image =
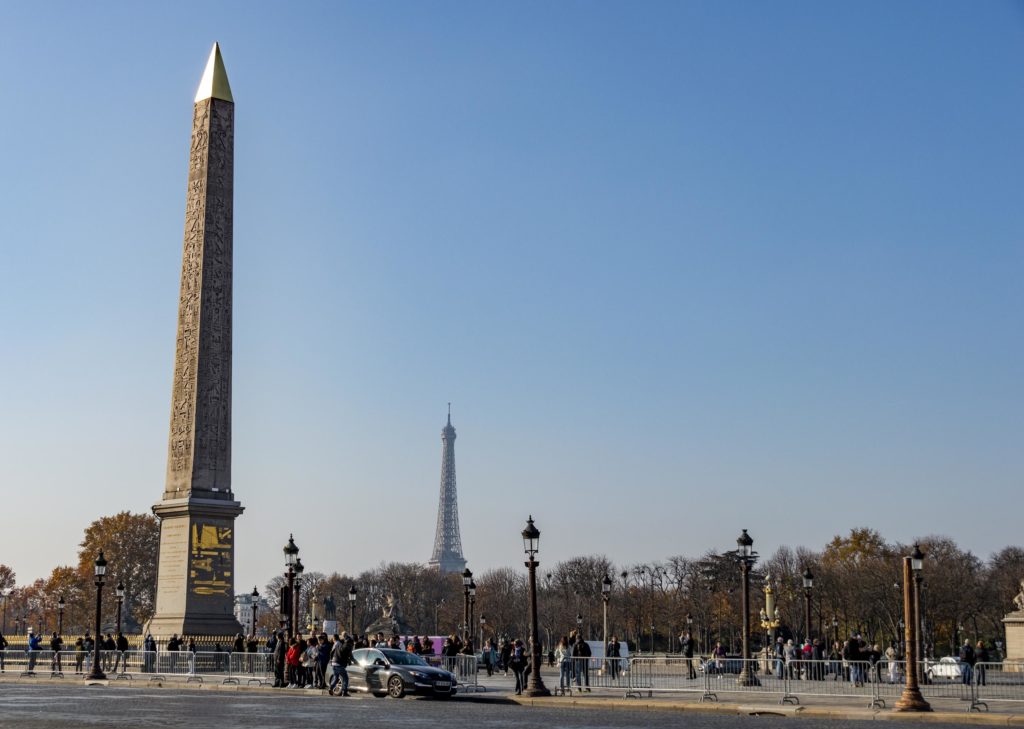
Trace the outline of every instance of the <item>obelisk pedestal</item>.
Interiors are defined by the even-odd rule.
[[[234,519],[244,510],[231,494],[232,251],[233,243],[233,137],[234,104],[219,48],[215,43],[195,100],[189,169],[166,486],[162,500],[152,508],[161,521],[156,610],[148,629],[157,638],[175,634],[228,636],[240,632],[241,626],[234,616]]]

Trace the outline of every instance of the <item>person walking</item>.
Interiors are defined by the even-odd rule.
[[[143,642],[144,660],[143,659],[144,672],[151,673],[155,671],[157,648],[157,644],[152,634],[147,633]]]
[[[681,637],[681,652],[685,660],[687,667],[688,679],[693,680],[697,678],[697,673],[695,669],[693,661],[695,642],[689,630],[687,630]]]
[[[116,674],[119,665],[123,674],[127,669],[127,657],[126,653],[130,649],[130,645],[127,639],[122,632],[118,632],[115,642],[115,649],[116,651],[113,669]]]
[[[35,675],[35,667],[38,657],[38,653],[41,649],[41,638],[35,635],[31,628],[28,632],[28,639],[27,654],[28,660],[27,673],[30,677]]]
[[[484,644],[482,658],[488,677],[493,675],[494,668],[496,661],[496,653],[493,645],[490,639],[487,639]]]
[[[616,636],[612,636],[608,644],[607,651],[607,657],[609,660],[610,673],[613,681],[618,679],[621,667],[621,646]]]
[[[84,641],[82,637],[78,637],[75,642],[75,674],[83,674],[83,664],[85,657]]]
[[[53,632],[50,642],[50,648],[52,652],[51,667],[51,675],[62,674],[61,657],[60,653],[64,642],[57,632]]]
[[[278,630],[274,637],[275,641],[272,654],[274,677],[273,687],[278,688],[285,688],[287,684],[285,676],[287,665],[287,653],[289,647],[285,640],[283,631]]]
[[[582,691],[590,692],[589,679],[589,664],[592,653],[588,643],[584,639],[581,635],[577,635],[575,643],[573,647],[574,669],[577,688]]]
[[[299,645],[299,641],[294,637],[290,639],[286,655],[286,665],[287,669],[286,688],[300,688],[303,686],[301,673],[302,669],[301,658],[303,652]]]
[[[527,665],[527,659],[522,641],[516,638],[511,654],[510,665],[515,678],[515,693],[520,696],[525,688],[525,677]]]
[[[976,655],[973,647],[969,639],[965,639],[959,653],[959,657],[961,662],[961,680],[964,685],[970,685],[973,678],[973,672],[976,661]]]
[[[990,660],[990,654],[985,644],[982,640],[978,640],[975,649],[975,661],[976,685],[986,686],[986,665]]]
[[[503,639],[500,645],[500,651],[501,667],[504,672],[505,676],[507,676],[510,668],[510,663],[513,651],[513,649],[510,641]]]
[[[569,648],[567,636],[563,636],[560,640],[555,649],[555,661],[559,668],[559,694],[564,695],[571,690],[572,662],[573,661],[572,650]]]
[[[352,663],[353,641],[346,633],[340,637],[336,635],[330,656],[332,671],[332,677],[328,693],[334,695],[340,680],[340,691],[337,695],[345,697],[349,696],[349,678],[346,667]]]
[[[95,645],[95,642],[88,630],[84,633],[83,642],[83,651],[84,653],[83,672],[91,671]]]

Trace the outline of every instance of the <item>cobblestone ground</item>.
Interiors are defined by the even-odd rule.
[[[274,693],[202,691],[161,688],[135,688],[0,684],[0,728],[45,729],[60,727],[177,727],[227,729],[276,729],[284,726],[311,729],[344,726],[373,727],[425,727],[451,729],[560,729],[677,728],[684,725],[689,729],[769,726],[778,728],[798,720],[801,727],[825,727],[829,729],[864,728],[865,722],[800,718],[728,716],[675,712],[524,707],[512,704],[475,702],[469,697],[457,697],[448,701],[414,698],[397,700],[368,697],[347,698]],[[903,721],[900,726],[958,726]]]

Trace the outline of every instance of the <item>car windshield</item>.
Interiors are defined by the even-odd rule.
[[[391,649],[382,651],[390,663],[400,665],[406,665],[427,666],[426,662],[418,655],[399,650]]]

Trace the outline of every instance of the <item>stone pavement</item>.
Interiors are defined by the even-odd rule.
[[[86,686],[80,681],[66,682],[0,680],[0,729],[53,729],[95,727],[134,729],[139,727],[241,729],[266,729],[296,726],[306,729],[336,729],[339,725],[371,729],[403,726],[455,729],[675,729],[685,722],[687,729],[750,729],[767,723],[779,726],[792,719],[777,718],[775,713],[731,714],[719,712],[687,712],[684,720],[678,710],[655,711],[645,702],[620,702],[614,699],[529,701],[530,708],[519,706],[496,692],[486,697],[471,695],[446,701],[420,698],[392,699],[330,697],[319,692],[212,685],[186,687],[180,683],[160,687],[142,682],[119,681],[102,686]],[[809,716],[800,722],[829,729],[853,729],[859,724],[849,717]],[[906,717],[906,724],[917,727],[963,726],[964,713],[945,723],[934,723],[942,715]],[[591,701],[600,708],[583,710]]]
[[[94,701],[106,695],[119,706],[138,701],[148,710],[148,703],[153,697],[174,696],[178,702],[204,701],[212,697],[225,701],[264,706],[269,712],[283,700],[289,707],[305,709],[302,701],[325,702],[330,706],[361,702],[392,712],[391,707],[403,704],[440,707],[444,704],[462,706],[472,705],[504,717],[524,706],[530,709],[520,718],[530,724],[550,715],[559,717],[554,725],[546,718],[539,726],[641,726],[650,729],[666,719],[666,726],[678,726],[678,713],[687,713],[687,724],[700,720],[710,726],[722,726],[752,717],[781,717],[813,719],[826,724],[886,720],[923,724],[1024,726],[1024,706],[1013,702],[993,703],[989,712],[966,713],[967,702],[945,699],[934,701],[931,714],[903,714],[887,709],[872,709],[857,701],[837,697],[809,696],[801,706],[781,705],[764,696],[723,695],[718,702],[701,702],[695,694],[657,694],[651,697],[623,698],[622,693],[610,691],[532,699],[514,694],[512,677],[482,677],[480,692],[463,692],[449,702],[414,699],[399,701],[362,696],[351,700],[326,696],[322,691],[286,690],[221,684],[214,681],[186,685],[176,680],[160,683],[120,680],[89,687],[80,679],[16,678],[10,674],[0,677],[0,727],[13,716],[11,709],[35,703],[43,715],[64,704],[64,698],[90,698],[89,707],[103,708]],[[447,717],[451,709],[429,709]],[[647,717],[636,724],[638,716]]]

